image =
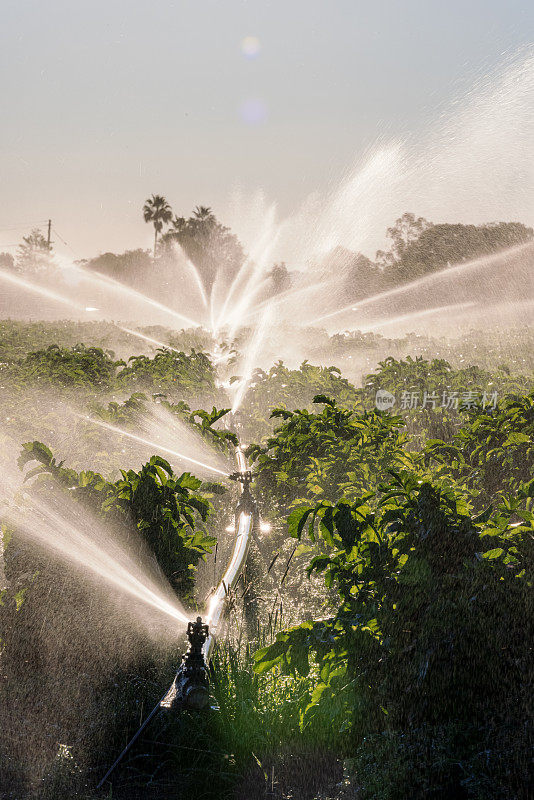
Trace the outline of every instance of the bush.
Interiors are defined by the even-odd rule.
[[[89,386],[101,389],[110,387],[113,381],[118,362],[114,362],[110,355],[99,348],[78,344],[70,349],[62,348],[57,345],[51,345],[47,348],[29,354],[17,364],[12,366],[8,371],[8,376],[17,384],[37,383],[50,386]]]
[[[289,517],[289,532],[299,539],[306,527],[313,541],[317,535],[327,547],[327,552],[313,557],[308,572],[324,573],[326,586],[336,586],[340,602],[335,616],[280,632],[273,644],[256,652],[256,668],[260,673],[276,667],[284,674],[308,675],[315,662],[319,676],[308,703],[301,707],[301,726],[320,729],[326,725],[337,730],[340,745],[348,755],[362,752],[362,741],[371,735],[417,736],[416,730],[456,730],[459,735],[440,746],[449,762],[472,760],[476,768],[475,754],[488,750],[502,728],[519,733],[509,746],[517,748],[519,761],[526,759],[523,723],[528,716],[529,668],[529,637],[524,628],[532,613],[531,586],[533,553],[532,532],[534,515],[529,509],[532,484],[521,487],[522,499],[505,499],[492,515],[490,510],[472,519],[464,498],[447,485],[434,484],[406,471],[393,475],[393,482],[355,502],[322,503],[295,510]],[[435,797],[462,797],[464,776],[451,768],[444,778],[447,787]],[[411,771],[411,746],[399,750],[398,758],[408,761],[407,772]],[[492,753],[495,764],[504,762],[505,750]],[[502,775],[504,789],[512,793],[512,784]],[[484,776],[476,772],[473,786]],[[523,524],[509,522],[519,516]],[[385,782],[390,768],[386,763]]]

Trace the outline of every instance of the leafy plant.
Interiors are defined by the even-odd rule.
[[[211,511],[210,496],[220,490],[217,484],[206,484],[206,493],[202,493],[203,482],[186,472],[176,477],[170,464],[159,456],[152,456],[139,472],[121,470],[121,478],[116,481],[107,481],[102,475],[89,471],[77,472],[56,461],[51,450],[39,441],[25,443],[18,463],[21,468],[34,460],[40,463],[26,474],[26,479],[45,480],[51,476],[55,482],[70,488],[71,494],[101,513],[114,516],[125,523],[132,522],[146,541],[158,564],[179,596],[190,600],[194,582],[194,575],[198,561],[211,552],[217,540],[209,535],[204,525]]]
[[[316,366],[304,361],[298,370],[286,367],[282,361],[278,361],[266,372],[260,369],[255,370],[245,397],[244,409],[239,417],[244,436],[249,440],[260,441],[261,437],[271,433],[271,428],[267,422],[272,408],[288,410],[312,404],[314,396],[321,394],[334,398],[343,408],[353,409],[360,404],[363,396],[361,391],[356,389],[346,378],[342,377],[339,368],[333,366],[329,367]]]
[[[491,726],[523,724],[528,653],[524,622],[530,611],[534,518],[531,508],[532,482],[523,486],[520,499],[504,498],[493,513],[489,510],[473,518],[463,497],[446,484],[433,484],[408,471],[393,473],[391,482],[380,486],[378,494],[367,493],[354,501],[323,502],[294,510],[288,519],[290,535],[300,539],[306,529],[312,541],[319,536],[328,550],[312,559],[307,571],[324,574],[325,586],[336,586],[340,602],[335,616],[303,624],[278,634],[275,643],[255,653],[257,672],[278,668],[284,674],[307,675],[317,669],[317,682],[307,704],[301,706],[301,726],[334,728],[347,753],[373,732],[411,730],[418,727],[454,724],[469,732],[470,752],[474,742],[481,748]]]
[[[118,386],[130,389],[136,388],[142,391],[171,391],[175,394],[180,393],[181,397],[200,396],[208,394],[212,396],[216,393],[215,388],[215,368],[206,354],[192,350],[190,355],[160,347],[153,358],[143,355],[131,356],[127,364],[117,375]]]
[[[25,358],[8,370],[8,375],[16,384],[33,382],[40,385],[79,386],[92,386],[100,389],[109,387],[113,382],[116,369],[123,362],[115,362],[110,354],[97,347],[87,347],[80,343],[69,349],[60,347],[54,344],[49,346],[45,349],[28,354]]]
[[[271,416],[284,421],[264,445],[251,445],[247,452],[258,473],[258,488],[269,500],[274,499],[285,509],[298,500],[323,497],[333,500],[347,492],[352,493],[375,486],[386,469],[411,463],[411,457],[404,450],[405,437],[398,431],[404,424],[403,419],[376,411],[357,413],[339,407],[335,400],[322,395],[313,397],[313,403],[325,405],[321,412],[310,412],[306,410],[288,411],[279,407],[273,410]]]
[[[461,427],[449,443],[438,440],[428,440],[424,454],[428,463],[439,463],[438,474],[449,473],[466,483],[472,495],[478,498],[478,505],[491,502],[497,493],[505,491],[517,491],[522,483],[534,477],[534,391],[527,395],[506,397],[494,412],[488,413],[475,409],[469,412],[468,422]]]

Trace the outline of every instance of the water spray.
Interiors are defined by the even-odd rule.
[[[97,789],[101,788],[153,718],[160,712],[170,712],[179,713],[184,710],[195,712],[204,712],[210,709],[209,678],[209,662],[214,643],[212,631],[216,629],[228,606],[227,599],[240,577],[245,564],[254,527],[259,519],[258,509],[250,488],[254,475],[247,467],[242,449],[238,446],[236,453],[239,469],[227,477],[241,485],[241,493],[235,509],[236,533],[232,555],[218,586],[210,598],[206,623],[199,615],[195,620],[188,623],[186,633],[189,643],[188,650],[183,656],[172,684],[144,721],[138,730],[99,783]]]
[[[181,460],[187,461],[207,470],[228,478],[228,473],[218,468],[193,458],[145,438],[98,419],[74,412],[77,417],[87,422],[109,430],[114,433],[131,439],[140,443],[171,455]]]
[[[497,263],[504,258],[509,258],[526,254],[532,249],[532,244],[528,242],[491,254],[480,256],[472,260],[436,270],[413,280],[379,292],[343,307],[303,321],[302,326],[313,326],[342,314],[354,311],[403,294],[413,292],[421,287],[426,287],[466,275],[470,275],[478,270],[485,270],[490,265]]]
[[[0,280],[4,281],[24,290],[41,296],[58,303],[66,305],[79,312],[85,312],[91,309],[74,301],[67,297],[38,284],[25,279],[6,270],[0,270]]]
[[[140,302],[172,317],[176,320],[191,327],[200,327],[200,323],[150,297],[135,289],[111,277],[95,271],[90,271],[78,265],[72,268],[88,281],[100,286],[120,293],[127,297]]]
[[[181,352],[177,348],[159,341],[140,332],[120,325],[117,325],[118,328],[129,335],[133,336],[148,342],[156,347],[172,351],[177,353]]]

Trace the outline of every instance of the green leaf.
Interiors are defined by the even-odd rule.
[[[297,558],[300,556],[307,554],[313,551],[314,548],[312,546],[302,543],[297,546],[293,557]]]
[[[300,539],[307,520],[309,516],[314,510],[311,508],[299,508],[301,509],[296,509],[288,516],[288,527],[290,536],[294,538]]]
[[[511,432],[508,436],[502,446],[507,447],[511,445],[519,445],[525,443],[532,443],[532,437],[526,434],[518,432]]]
[[[483,558],[490,560],[492,560],[498,558],[503,555],[504,551],[502,548],[496,548],[491,550],[484,553],[483,554]]]
[[[211,494],[220,495],[227,493],[228,490],[227,487],[220,483],[217,483],[205,481],[206,482],[202,482],[201,486],[199,487],[202,492]]]
[[[315,556],[311,561],[309,567],[310,571],[320,572],[324,571],[331,562],[330,557],[326,556]]]
[[[336,407],[336,403],[335,400],[323,394],[319,394],[314,396],[312,402],[315,404],[323,404],[327,405],[331,407]]]

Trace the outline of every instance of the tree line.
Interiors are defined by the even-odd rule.
[[[458,223],[435,223],[406,211],[387,231],[389,246],[376,252],[374,259],[340,246],[334,247],[323,261],[323,269],[335,274],[342,272],[349,296],[365,296],[420,277],[431,272],[530,242],[534,236],[534,230],[519,222],[494,222],[477,225]],[[87,267],[126,282],[148,275],[157,263],[174,264],[176,246],[180,247],[199,272],[205,289],[209,291],[218,272],[226,276],[234,276],[244,262],[246,255],[242,244],[234,233],[220,222],[210,207],[201,205],[194,208],[189,218],[175,214],[165,196],[154,194],[146,200],[142,210],[143,219],[154,228],[154,242],[152,252],[141,248],[126,251],[120,254],[108,252],[81,262]],[[53,262],[53,249],[39,229],[33,229],[22,241],[15,258],[10,253],[0,253],[0,267],[31,273],[45,272]],[[298,275],[285,262],[273,263],[269,276],[274,294],[290,288]]]

